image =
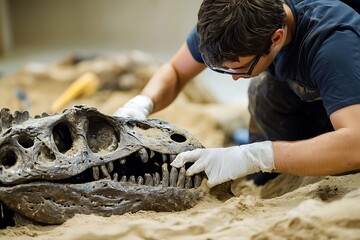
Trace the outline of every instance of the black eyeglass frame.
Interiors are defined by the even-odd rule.
[[[248,71],[246,72],[239,72],[227,71],[227,70],[215,67],[213,67],[210,65],[205,61],[205,57],[202,55],[203,60],[206,66],[213,71],[223,74],[235,75],[240,76],[251,76],[252,73],[262,55],[263,54],[258,54],[260,55],[256,55],[256,56]]]

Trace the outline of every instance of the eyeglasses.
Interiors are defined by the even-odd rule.
[[[218,67],[214,67],[210,65],[205,61],[205,57],[202,55],[203,60],[206,65],[212,70],[219,73],[224,74],[234,75],[243,76],[251,76],[252,73],[259,60],[261,56],[262,55],[258,55],[254,58],[253,62],[250,67],[248,71],[244,72],[239,72],[239,70],[237,69],[226,69]]]

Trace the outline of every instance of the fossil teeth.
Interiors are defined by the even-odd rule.
[[[158,186],[160,184],[161,178],[159,173],[157,171],[153,176],[154,186]]]
[[[197,188],[201,185],[201,183],[202,179],[200,174],[196,174],[194,177],[194,187]]]
[[[107,169],[109,173],[112,173],[114,169],[114,165],[113,162],[108,162],[106,165]]]
[[[128,182],[130,183],[134,183],[135,184],[136,183],[136,179],[134,175],[131,175],[129,178]]]
[[[162,186],[167,187],[169,186],[169,177],[168,164],[166,163],[165,162],[162,166],[162,175],[163,177],[162,182]]]
[[[120,182],[127,182],[127,178],[125,174],[123,177],[122,175]]]
[[[0,202],[0,207],[1,211],[0,214],[2,215],[0,215],[2,218],[3,220],[4,218],[4,214],[5,216],[4,211],[4,207],[2,202]]]
[[[142,185],[144,184],[144,178],[141,176],[139,176],[137,180],[137,184]]]
[[[164,164],[165,163],[167,162],[167,156],[164,154],[162,154],[162,158]]]
[[[99,167],[95,166],[91,169],[93,169],[93,177],[95,180],[99,180],[100,176]]]
[[[118,181],[118,173],[115,172],[113,175],[112,180],[117,181]]]
[[[147,173],[146,172],[144,176],[145,178],[145,185],[150,186],[154,186],[153,176],[152,178],[151,174]]]
[[[138,152],[137,154],[139,155],[143,163],[147,163],[149,159],[148,153],[147,152],[145,148],[141,148]]]
[[[123,165],[126,163],[126,158],[123,158],[119,160],[120,164]]]
[[[170,187],[176,187],[177,185],[178,174],[178,170],[174,167],[172,167],[170,173]]]
[[[172,163],[176,157],[178,155],[169,155],[169,159],[170,163]]]
[[[185,183],[185,188],[188,189],[192,188],[193,187],[192,178],[191,176],[186,176]]]
[[[150,151],[150,156],[149,154],[150,159],[154,157],[155,156],[155,152],[151,150]]]
[[[185,174],[186,170],[184,166],[182,168],[181,166],[179,173],[177,183],[177,187],[182,188],[186,187],[185,186]]]
[[[101,165],[103,166],[100,166],[101,173],[102,173],[104,177],[109,177],[110,176],[105,165]]]

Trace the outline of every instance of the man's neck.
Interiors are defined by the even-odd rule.
[[[295,32],[295,21],[294,16],[290,8],[287,4],[284,4],[285,14],[286,14],[285,25],[287,30],[286,39],[284,45],[285,46],[289,44],[292,40]]]

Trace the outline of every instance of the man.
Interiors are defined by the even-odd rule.
[[[204,0],[199,10],[197,27],[189,34],[187,41],[170,61],[159,69],[140,94],[119,109],[115,115],[126,117],[145,118],[152,112],[159,111],[170,104],[188,81],[201,72],[207,66],[218,72],[231,75],[234,80],[253,77],[249,89],[249,108],[251,116],[250,135],[251,144],[224,148],[199,149],[179,154],[171,165],[178,168],[187,162],[195,162],[187,171],[188,176],[204,170],[207,175],[209,187],[258,172],[270,172],[300,175],[326,175],[337,174],[360,169],[360,16],[353,8],[336,0],[251,0]]]

